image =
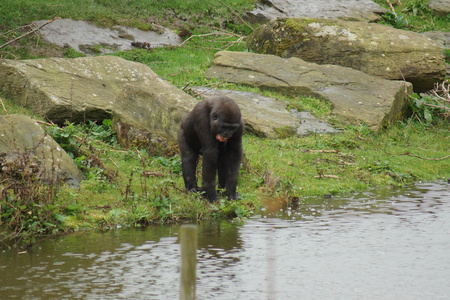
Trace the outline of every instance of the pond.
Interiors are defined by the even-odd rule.
[[[362,193],[354,196],[304,200],[296,207],[267,211],[242,223],[226,221],[199,224],[197,274],[197,299],[425,299],[450,299],[450,185],[446,183],[425,183],[394,190]],[[21,254],[10,250],[0,252],[0,299],[179,299],[179,250],[178,238],[179,226],[160,226],[141,229],[119,229],[101,233],[75,234],[39,243],[30,252]]]

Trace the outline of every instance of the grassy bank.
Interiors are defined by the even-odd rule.
[[[345,127],[343,133],[332,135],[311,135],[307,137],[269,140],[247,135],[243,138],[245,157],[238,186],[241,200],[232,202],[222,199],[211,206],[198,195],[184,194],[179,155],[164,152],[157,156],[148,155],[144,149],[123,149],[118,145],[109,122],[102,124],[68,124],[64,127],[45,126],[46,130],[68,151],[86,175],[78,190],[56,186],[43,187],[27,176],[13,181],[19,193],[9,189],[11,180],[0,172],[0,183],[2,187],[0,233],[0,242],[16,238],[25,240],[29,244],[43,234],[52,234],[88,228],[109,228],[117,226],[143,226],[153,223],[178,222],[216,218],[245,218],[256,212],[262,205],[275,209],[294,202],[304,205],[319,203],[326,197],[374,188],[409,184],[419,181],[433,181],[450,177],[449,145],[450,141],[449,123],[437,110],[412,102],[412,113],[411,117],[375,135],[363,125]],[[150,50],[140,49],[114,54],[149,66],[158,74],[180,88],[189,85],[215,85],[220,88],[258,91],[249,88],[208,81],[204,75],[215,53],[222,49],[245,51],[245,41],[240,39],[252,31],[224,5],[216,1],[156,1],[140,0],[128,1],[126,6],[121,0],[99,1],[49,1],[3,0],[0,4],[1,33],[11,31],[0,38],[0,45],[28,30],[19,27],[34,20],[49,19],[56,17],[90,20],[104,26],[119,24],[149,29],[155,22],[166,26],[190,39],[181,47],[163,48]],[[0,50],[1,58],[19,59],[55,56],[71,57],[79,54],[47,44],[33,35]],[[289,98],[267,91],[261,94],[287,99],[295,108],[310,110],[317,116],[328,119],[330,111],[329,104],[310,98]],[[240,14],[252,8],[252,1],[224,1],[223,2]],[[34,115],[29,111],[17,106],[9,99],[3,99],[5,107],[1,114],[20,113]],[[422,18],[432,20],[435,29],[446,29],[447,24],[424,10]],[[413,30],[424,25],[412,19],[409,28]],[[404,0],[402,6],[410,2]]]

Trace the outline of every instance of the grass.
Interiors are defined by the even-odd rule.
[[[110,123],[67,124],[63,127],[46,126],[46,130],[65,148],[86,176],[77,190],[66,187],[53,186],[50,191],[36,188],[41,184],[27,177],[13,183],[24,193],[15,194],[8,187],[12,180],[0,172],[2,195],[8,192],[8,198],[1,197],[0,243],[16,238],[31,246],[40,235],[90,228],[110,228],[118,226],[137,226],[213,218],[245,218],[256,212],[261,206],[272,207],[298,202],[305,204],[322,201],[325,196],[351,193],[380,187],[405,185],[419,181],[434,181],[450,177],[449,151],[450,137],[448,120],[428,117],[437,112],[419,105],[412,105],[412,117],[377,134],[370,131],[364,124],[344,127],[342,133],[331,135],[312,135],[302,138],[293,137],[274,140],[263,139],[249,135],[244,135],[244,149],[245,155],[238,186],[241,199],[237,201],[227,201],[222,198],[211,206],[198,195],[184,193],[179,155],[150,156],[144,149],[123,149],[117,143]],[[192,37],[181,47],[140,49],[112,54],[148,65],[159,75],[181,89],[187,86],[210,85],[221,88],[256,92],[288,101],[290,109],[309,110],[317,117],[330,120],[331,104],[317,99],[304,97],[288,97],[269,91],[208,80],[204,74],[218,50],[245,51],[245,42],[241,39],[251,30],[218,1],[170,1],[128,0],[124,6],[122,0],[45,1],[37,0],[1,0],[0,5],[0,17],[1,31],[9,33],[0,37],[0,45],[23,32],[19,27],[32,21],[57,17],[89,20],[103,26],[118,24],[148,29],[155,23],[164,25],[179,33],[183,32]],[[0,50],[0,58],[27,59],[57,55],[74,58],[81,54],[65,49],[58,49],[33,35]],[[449,23],[442,18],[433,16],[430,11],[421,6],[419,10],[403,10],[422,2],[402,0],[402,6],[397,6],[398,13],[409,23],[404,29],[419,31],[435,29],[449,30]],[[6,109],[2,114],[25,114],[43,120],[8,99],[2,99]],[[222,0],[241,15],[253,7],[254,1]]]
[[[450,16],[445,17],[436,15],[434,15],[432,11],[428,6],[430,0],[401,0],[399,4],[394,6],[395,14],[393,13],[385,0],[373,0],[378,4],[386,8],[387,12],[383,17],[384,21],[381,22],[400,29],[413,30],[411,31],[422,32],[438,30],[443,31],[450,31]]]

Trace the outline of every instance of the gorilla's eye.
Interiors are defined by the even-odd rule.
[[[217,120],[218,118],[218,117],[217,113],[213,113],[212,116],[213,120]]]

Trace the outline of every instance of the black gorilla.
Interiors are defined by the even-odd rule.
[[[198,103],[191,112],[185,116],[181,124],[178,134],[178,141],[181,152],[182,162],[182,171],[186,189],[189,191],[202,191],[210,202],[217,200],[216,191],[216,172],[218,175],[219,187],[225,189],[229,199],[237,199],[238,195],[236,192],[237,181],[242,157],[242,136],[244,128],[240,110],[235,101],[227,97],[216,97]],[[200,190],[197,185],[196,171],[199,155],[203,155],[202,174],[203,185]]]

